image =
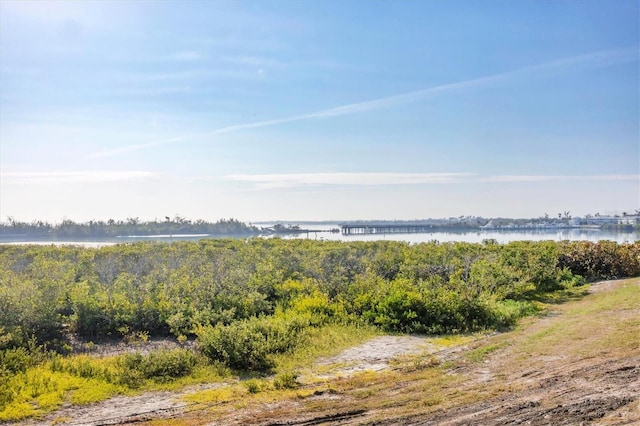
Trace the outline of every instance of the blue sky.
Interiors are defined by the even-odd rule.
[[[408,219],[465,215],[533,217],[569,210],[574,214],[632,211],[640,207],[639,1],[338,1],[56,2],[0,1],[0,218],[63,220],[183,217],[216,220],[225,216],[246,220]]]

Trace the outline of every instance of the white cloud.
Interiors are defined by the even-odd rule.
[[[459,181],[470,175],[462,173],[308,173],[304,174],[238,174],[223,176],[227,180],[254,184],[257,189],[289,188],[303,186],[323,186],[330,185],[369,186],[392,185],[407,185],[437,183],[447,183]]]
[[[542,182],[565,181],[613,181],[636,180],[640,180],[640,175],[635,175],[626,174],[622,175],[543,175],[504,175],[488,176],[479,178],[479,181],[484,182]]]
[[[640,180],[640,175],[603,175],[581,176],[541,175],[498,175],[486,176],[469,173],[372,173],[313,173],[291,174],[235,174],[223,176],[224,180],[252,184],[255,189],[270,189],[304,187],[337,186],[372,186],[413,185],[480,182],[478,183],[541,182],[574,181],[607,181]]]
[[[3,184],[56,184],[65,183],[69,184],[74,183],[94,183],[117,182],[137,180],[153,178],[159,176],[158,173],[143,171],[52,171],[48,172],[6,172],[0,173],[0,177]]]

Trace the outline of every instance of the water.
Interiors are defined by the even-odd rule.
[[[558,241],[568,240],[573,241],[587,241],[596,242],[602,240],[608,240],[620,243],[640,241],[640,232],[622,232],[611,230],[579,228],[570,229],[520,230],[485,230],[463,231],[447,231],[427,233],[392,234],[343,235],[339,232],[334,234],[329,231],[340,227],[338,223],[327,223],[281,222],[285,225],[298,226],[302,229],[307,229],[321,232],[313,232],[296,234],[278,235],[284,239],[305,239],[339,241],[374,241],[385,240],[418,243],[436,240],[440,242],[460,242],[479,243],[487,239],[493,239],[500,243],[505,243],[522,240],[537,241],[549,240]],[[122,243],[130,243],[140,241],[160,241],[168,243],[175,241],[196,241],[203,238],[214,238],[206,234],[186,235],[164,235],[132,236],[98,240],[74,241],[37,240],[31,241],[0,240],[0,244],[72,245],[88,247],[99,247]],[[255,224],[259,227],[272,227],[276,222]]]
[[[339,233],[326,232],[340,227],[338,223],[330,224],[325,223],[321,224],[298,222],[283,223],[285,225],[298,226],[302,229],[318,230],[323,232],[312,232],[299,234],[279,235],[284,239],[290,239],[305,238],[321,240],[342,241],[376,241],[380,240],[399,241],[413,243],[429,242],[435,240],[442,242],[460,242],[479,243],[487,239],[493,239],[500,243],[523,240],[532,241],[542,241],[546,240],[559,241],[588,241],[595,242],[603,240],[608,240],[622,243],[640,241],[640,232],[623,232],[612,230],[585,228],[557,229],[517,230],[485,230],[463,231],[446,231],[427,233],[393,234],[377,234],[343,235]],[[274,223],[259,223],[259,227],[272,227]]]

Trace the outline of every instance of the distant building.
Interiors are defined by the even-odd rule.
[[[481,228],[488,229],[495,229],[497,227],[494,222],[493,219],[490,219],[488,223],[486,225],[482,226],[481,227]]]
[[[625,225],[633,225],[640,224],[640,215],[624,215],[621,217],[617,218],[618,220],[618,224]]]
[[[612,216],[590,216],[583,219],[582,223],[588,225],[603,225],[618,224],[620,218]]]

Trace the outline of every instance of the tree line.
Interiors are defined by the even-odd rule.
[[[125,220],[96,220],[80,223],[67,219],[58,224],[54,224],[44,221],[22,222],[9,217],[7,223],[0,223],[0,237],[48,238],[53,239],[73,238],[77,239],[98,238],[111,238],[119,236],[177,234],[207,234],[219,236],[251,236],[260,234],[259,229],[234,219],[222,219],[216,222],[209,222],[202,220],[189,220],[178,216],[171,218],[167,216],[164,220],[142,221],[137,218],[129,218]]]

